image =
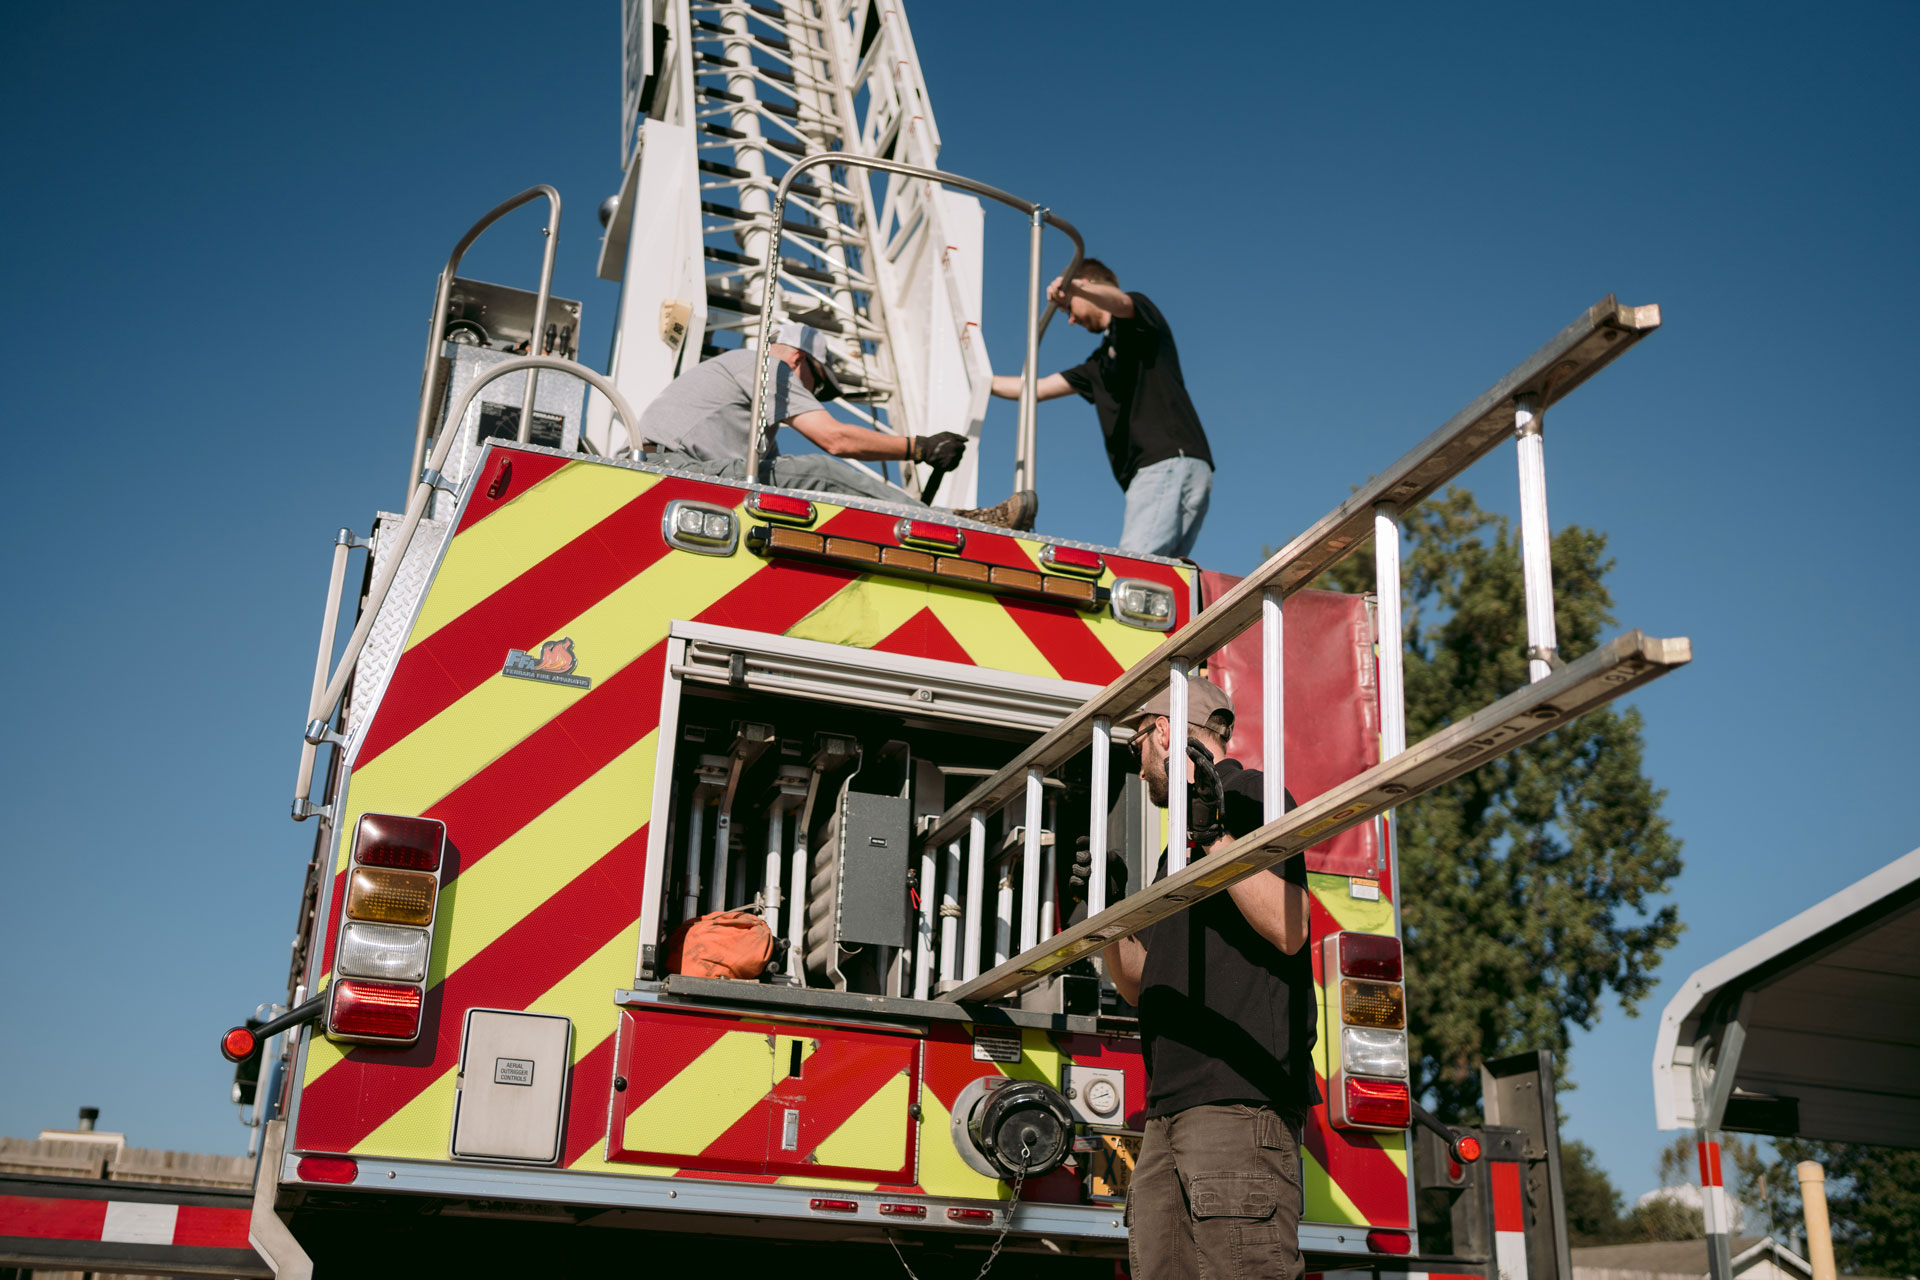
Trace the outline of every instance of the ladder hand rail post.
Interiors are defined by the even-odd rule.
[[[448,420],[455,425],[443,431],[424,470],[420,474],[394,537],[398,545],[384,568],[377,574],[367,594],[361,615],[330,681],[310,705],[306,723],[330,717],[368,639],[376,617],[392,585],[436,486],[424,476],[437,476],[458,434],[457,427],[481,388],[498,378],[533,368],[545,368],[573,374],[603,393],[637,441],[639,420],[621,392],[607,377],[577,362],[559,357],[531,355],[511,358],[480,373],[463,392]]]
[[[1280,594],[1270,590],[1262,593],[1262,693],[1263,821],[1270,822],[1283,815],[1285,805],[1283,608]]]
[[[804,171],[824,164],[875,170],[954,187],[1000,202],[1061,230],[1073,241],[1076,253],[1068,271],[1076,270],[1084,258],[1084,240],[1074,226],[1043,207],[984,183],[955,174],[880,158],[841,152],[825,152],[794,161],[776,187],[770,218],[770,242],[767,258],[767,281],[761,304],[758,329],[759,371],[755,379],[746,474],[749,482],[760,482],[761,461],[775,425],[763,419],[770,389],[772,332],[782,261],[780,253],[786,205],[791,186]],[[1052,312],[1051,306],[1036,328],[1042,334]],[[1039,306],[1036,298],[1029,297],[1030,313]]]
[[[542,184],[523,191],[497,206],[476,222],[455,245],[439,277],[426,347],[409,482],[417,481],[421,472],[430,423],[431,404],[429,398],[455,272],[468,248],[497,220],[525,204],[543,196],[550,202],[550,234],[545,251],[541,289],[536,305],[536,336],[543,327],[560,216],[560,195],[551,185]],[[522,431],[527,428],[524,413]],[[530,341],[529,354],[535,354]]]
[[[539,287],[537,293],[532,331],[528,345],[528,354],[548,354],[544,349],[547,310],[549,306],[553,271],[560,229],[561,203],[558,193],[554,192],[550,198],[550,224],[543,231],[545,242]],[[538,369],[529,369],[526,376],[520,417],[516,437],[518,444],[530,444],[531,420],[535,402]]]
[[[956,840],[947,843],[941,877],[939,964],[939,980],[945,984],[955,980],[959,966],[959,915],[962,890],[961,883],[963,861],[960,841]]]
[[[1547,511],[1544,455],[1543,420],[1538,395],[1526,394],[1515,397],[1514,424],[1519,471],[1522,556],[1530,680],[1538,681],[1550,674],[1557,649],[1551,558],[1551,534]]]
[[[1024,952],[1038,943],[1039,937],[1043,780],[1043,773],[1038,769],[1028,769],[1024,814],[1025,824],[1021,866],[1019,949]]]
[[[1107,882],[1109,797],[1110,780],[1111,720],[1105,716],[1096,716],[1093,721],[1091,746],[1089,836],[1090,869],[1086,888],[1087,915],[1096,915],[1107,908]]]
[[[1017,492],[1037,489],[1037,362],[1040,337],[1038,299],[1041,294],[1041,257],[1045,210],[1036,207],[1029,215],[1028,303],[1024,361],[1019,401],[1014,483],[1012,488]]]
[[[936,917],[936,849],[931,843],[923,843],[920,854],[918,891],[920,899],[914,957],[914,998],[924,1000],[930,995],[935,952],[934,921]]]
[[[976,810],[968,815],[968,846],[961,973],[962,981],[970,981],[979,976],[980,966],[981,934],[983,929],[986,854],[986,827],[984,814]]]
[[[1167,854],[1167,874],[1172,874],[1184,868],[1188,861],[1189,803],[1187,771],[1190,767],[1186,746],[1188,739],[1188,664],[1185,659],[1177,658],[1168,663],[1169,707],[1169,741],[1166,757],[1168,821]]]
[[[343,529],[336,536],[309,706],[324,692],[332,660],[332,653],[349,554],[358,541],[349,530]],[[319,742],[303,736],[301,756],[297,773],[292,816],[297,822],[308,816],[314,766]]]
[[[1406,734],[1401,596],[1400,513],[1398,503],[1382,502],[1374,507],[1374,534],[1377,600],[1381,759],[1391,759],[1406,750]]]

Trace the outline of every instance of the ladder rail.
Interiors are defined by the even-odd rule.
[[[953,990],[946,998],[958,1002],[988,1001],[1004,996],[1224,890],[1241,880],[1304,853],[1307,848],[1478,767],[1690,662],[1691,646],[1687,638],[1651,638],[1636,630],[1620,637],[1367,770],[1179,871],[1172,871],[1150,886]]]
[[[1541,409],[1563,397],[1655,329],[1661,321],[1658,306],[1622,306],[1609,294],[1397,461],[1279,551],[1210,606],[949,809],[927,835],[933,841],[951,840],[973,810],[993,811],[1015,795],[1028,768],[1051,772],[1084,748],[1096,717],[1120,720],[1164,682],[1170,662],[1198,663],[1260,620],[1265,595],[1271,593],[1283,600],[1362,545],[1373,534],[1377,505],[1393,501],[1405,512],[1492,450],[1512,431],[1514,399],[1527,393],[1536,396]]]

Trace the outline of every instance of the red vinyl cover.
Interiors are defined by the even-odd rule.
[[[1287,598],[1284,608],[1283,645],[1286,787],[1301,804],[1379,762],[1377,670],[1370,613],[1364,596],[1304,589]],[[1262,666],[1260,628],[1255,625],[1208,660],[1207,674],[1233,698],[1236,718],[1231,755],[1249,768],[1263,768]],[[1361,824],[1308,851],[1307,866],[1312,871],[1387,878],[1376,822]],[[1215,601],[1241,580],[1237,576],[1202,570],[1200,580],[1203,607]]]

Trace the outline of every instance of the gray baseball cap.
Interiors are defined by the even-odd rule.
[[[825,334],[812,326],[797,322],[784,322],[776,331],[773,342],[796,348],[816,365],[818,377],[813,393],[815,399],[823,402],[839,397],[843,391],[833,376]]]
[[[1235,716],[1232,700],[1226,692],[1208,679],[1196,675],[1188,680],[1188,717],[1190,725],[1205,728],[1209,719],[1217,713],[1223,714],[1230,732]],[[1136,725],[1144,718],[1154,716],[1166,716],[1170,714],[1170,689],[1162,688],[1159,692],[1146,700],[1126,718],[1126,723]]]

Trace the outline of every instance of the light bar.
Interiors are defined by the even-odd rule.
[[[1319,843],[1486,763],[1688,663],[1691,644],[1684,638],[1656,639],[1635,631],[1618,638],[1318,796],[1219,851],[1202,858],[941,997],[960,1002],[993,1000],[1025,988],[1079,959]],[[1044,766],[1061,737],[1058,730],[1031,746],[940,819],[921,839],[929,847],[938,847],[963,835],[969,811],[1005,802],[996,780],[1010,771]],[[1062,722],[1065,728],[1102,703],[1096,698]]]
[[[870,572],[877,572],[1064,605],[1088,612],[1098,611],[1105,602],[1105,592],[1092,580],[970,560],[958,554],[936,554],[919,547],[940,545],[936,532],[947,527],[902,519],[899,523],[903,541],[912,541],[916,546],[893,546],[777,525],[758,525],[747,531],[747,549],[764,557],[794,557]],[[1170,626],[1171,592],[1158,584],[1149,584],[1167,594]],[[920,530],[909,539],[907,526]],[[959,539],[962,531],[950,530]]]

